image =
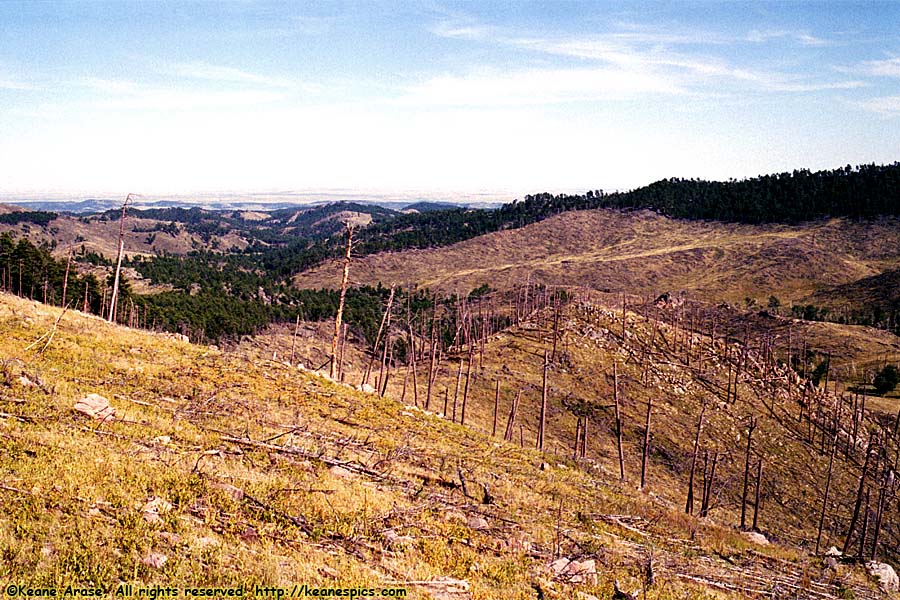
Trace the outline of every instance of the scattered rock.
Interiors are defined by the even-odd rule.
[[[581,561],[565,558],[560,558],[550,563],[549,567],[552,572],[555,579],[575,584],[586,583],[596,586],[597,580],[597,572],[595,560],[591,559]]]
[[[229,484],[225,483],[219,483],[214,485],[214,487],[221,490],[225,492],[232,497],[232,499],[236,501],[240,501],[244,497],[244,493],[241,489]]]
[[[837,559],[833,556],[826,556],[824,560],[824,565],[828,568],[833,569],[837,567],[838,563]]]
[[[467,600],[471,599],[468,581],[456,579],[449,577],[439,577],[429,582],[423,582],[419,585],[426,588],[429,593],[434,600]]]
[[[508,538],[500,541],[498,545],[498,549],[508,552],[528,552],[531,550],[532,544],[522,532],[515,532]]]
[[[578,591],[576,591],[576,598],[579,600],[599,600],[599,598],[593,595],[584,592]]]
[[[75,403],[73,409],[96,419],[104,421],[115,419],[115,410],[110,405],[108,400],[98,394],[92,393]]]
[[[27,377],[27,376],[23,375],[18,378],[18,383],[23,387],[36,387],[36,384],[32,381]]]
[[[153,552],[148,555],[141,560],[142,564],[148,565],[153,568],[162,568],[165,563],[167,562],[168,558],[167,556],[160,553]]]
[[[319,573],[324,576],[334,579],[338,578],[340,574],[337,570],[331,568],[326,565],[323,565],[318,568]]]
[[[467,519],[465,515],[461,512],[456,510],[448,510],[443,513],[443,517],[445,521],[453,521],[461,523],[465,523]]]
[[[154,523],[162,521],[160,515],[169,512],[172,508],[172,504],[165,500],[159,497],[152,497],[142,508],[143,518],[150,523]]]
[[[180,535],[172,532],[158,531],[160,532],[156,532],[157,537],[167,542],[171,545],[176,545],[180,543],[182,539]]]
[[[152,442],[157,444],[166,445],[171,443],[171,437],[166,435],[161,435],[163,436],[158,436],[152,439]]]
[[[841,557],[842,556],[842,552],[835,547],[833,546],[826,551],[825,556],[837,557]]]
[[[878,580],[880,588],[887,593],[895,593],[900,591],[900,581],[897,574],[892,567],[888,564],[875,561],[866,562],[866,567],[870,575]]]
[[[367,393],[374,393],[376,392],[375,388],[371,385],[366,383],[367,384],[363,384],[357,388],[360,391]]]
[[[766,537],[762,534],[758,532],[748,531],[743,533],[743,535],[747,540],[759,545],[766,546],[770,543]]]
[[[400,535],[390,528],[384,532],[385,546],[386,548],[394,550],[400,550],[408,543],[414,541],[413,536],[404,536]]]
[[[198,549],[202,550],[208,547],[212,546],[216,546],[220,543],[218,539],[212,537],[204,536],[194,540],[194,544]]]
[[[539,468],[542,471],[549,469],[549,464],[545,462],[541,462]]]
[[[480,516],[472,516],[467,519],[466,524],[470,529],[478,530],[482,530],[489,529],[490,525],[486,519]]]
[[[637,600],[639,595],[639,591],[629,592],[622,590],[618,581],[619,580],[614,580],[614,589],[613,600]]]

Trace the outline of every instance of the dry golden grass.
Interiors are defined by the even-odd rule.
[[[647,295],[684,289],[704,299],[740,302],[748,296],[763,302],[773,293],[785,302],[802,299],[823,286],[845,283],[875,274],[900,262],[900,230],[895,219],[862,224],[839,219],[796,226],[776,225],[757,226],[669,219],[647,211],[629,212],[595,210],[569,212],[520,229],[493,233],[444,248],[372,255],[354,262],[350,276],[357,284],[416,284],[437,290],[465,292],[486,283],[497,289],[508,289],[530,278],[546,284],[585,287]],[[339,279],[337,264],[329,264],[298,275],[294,282],[304,288],[333,287]]]
[[[759,579],[740,588],[735,568],[754,574],[775,564],[785,577],[805,567],[822,576],[816,561],[788,545],[753,549],[733,528],[733,508],[723,504],[709,521],[686,516],[678,509],[680,476],[664,463],[653,464],[651,494],[635,492],[633,424],[642,397],[632,383],[624,391],[630,478],[623,485],[610,472],[609,436],[599,427],[590,444],[590,460],[583,463],[494,440],[483,433],[489,412],[484,388],[503,362],[518,374],[508,389],[534,380],[534,354],[545,342],[539,329],[506,333],[495,339],[471,399],[470,425],[465,427],[386,398],[360,393],[280,362],[222,352],[116,326],[70,311],[63,316],[50,343],[33,343],[54,326],[60,310],[3,295],[0,299],[0,332],[3,336],[0,416],[0,552],[8,581],[33,585],[220,585],[254,584],[389,587],[400,581],[414,597],[427,597],[429,587],[411,583],[451,577],[469,581],[471,598],[533,598],[538,587],[550,598],[575,598],[578,591],[609,598],[613,580],[638,588],[647,552],[653,552],[657,584],[647,590],[646,598],[739,598],[754,590],[771,593]],[[605,393],[604,373],[611,358],[627,359],[602,326],[570,315],[570,358],[581,372],[554,371],[549,446],[567,455],[571,423],[560,402],[569,387],[586,396]],[[573,585],[552,582],[546,566],[556,554],[597,560],[598,581]],[[75,401],[89,391],[107,396],[118,413],[116,422],[99,424],[71,411]],[[687,398],[660,398],[660,412],[672,412],[657,442],[693,420]],[[144,563],[152,552],[169,557],[160,568]],[[533,394],[521,411],[525,423],[533,423]],[[661,369],[659,378],[679,377],[678,372]],[[148,502],[165,507],[148,516]],[[598,335],[585,337],[584,327],[594,327]]]

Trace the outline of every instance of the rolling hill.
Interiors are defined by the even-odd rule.
[[[864,222],[835,219],[798,225],[753,225],[672,219],[647,211],[599,210],[568,212],[522,228],[492,233],[443,248],[386,252],[362,257],[353,262],[352,277],[357,284],[412,284],[446,292],[466,292],[486,283],[494,289],[508,289],[529,279],[549,285],[577,286],[649,296],[685,289],[698,299],[739,302],[750,296],[764,302],[772,294],[784,301],[800,301],[821,288],[856,281],[900,264],[900,227],[895,219]],[[337,261],[296,275],[295,285],[312,288],[335,286],[340,280]]]
[[[726,368],[741,355],[739,347],[694,335],[690,351],[684,332],[629,312],[624,339],[615,309],[588,295],[565,305],[558,353],[549,370],[546,451],[534,451],[541,382],[541,353],[550,348],[554,319],[548,310],[535,312],[518,326],[490,336],[474,373],[465,425],[442,416],[438,393],[426,411],[422,372],[417,403],[408,389],[403,402],[396,382],[386,397],[359,392],[302,369],[241,351],[230,354],[4,295],[0,296],[3,374],[0,422],[0,496],[8,508],[0,525],[8,581],[35,586],[100,588],[110,594],[121,584],[261,588],[305,583],[317,587],[407,589],[411,597],[450,599],[612,596],[614,584],[659,599],[694,597],[739,598],[790,595],[797,598],[880,597],[872,581],[849,561],[830,566],[810,554],[827,455],[818,451],[818,436],[794,417],[800,387],[756,349],[750,351],[732,402],[724,398]],[[772,543],[764,544],[737,531],[746,417],[759,419],[752,443],[764,461],[759,526]],[[841,545],[863,451],[841,432],[824,543]],[[703,411],[706,420],[699,448],[707,460],[694,482],[710,481],[709,516],[685,515],[684,498],[697,416]],[[496,379],[504,417],[517,390],[522,396],[511,442],[490,434]],[[646,489],[636,490],[646,400],[653,399],[652,449]],[[617,370],[626,475],[620,482],[611,405],[613,363]],[[100,422],[72,409],[90,392],[108,398],[116,416]],[[451,395],[459,354],[440,363],[434,388]],[[584,458],[572,459],[576,414],[589,422]],[[890,515],[883,524],[883,553],[893,552],[897,521]],[[867,412],[859,431],[877,427],[878,414]],[[708,469],[713,451],[719,466],[714,479]],[[816,427],[829,423],[810,412]]]

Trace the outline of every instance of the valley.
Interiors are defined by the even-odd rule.
[[[303,582],[314,585],[403,587],[414,597],[456,600],[503,598],[881,598],[893,585],[870,573],[900,560],[897,466],[900,407],[897,391],[874,392],[874,376],[900,360],[894,275],[900,264],[900,223],[895,215],[863,219],[837,216],[798,223],[757,223],[677,218],[644,208],[578,208],[579,198],[562,198],[573,210],[557,210],[556,199],[541,196],[495,212],[421,205],[412,213],[348,203],[276,210],[131,209],[125,218],[123,289],[114,320],[107,317],[121,210],[80,216],[6,211],[0,271],[0,328],[7,341],[0,355],[1,498],[15,508],[0,525],[0,547],[13,580],[50,586],[121,581],[231,586]],[[347,227],[354,232],[343,328],[331,356]],[[93,402],[99,394],[115,418],[91,419],[76,408]]]

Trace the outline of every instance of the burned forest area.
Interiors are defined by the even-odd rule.
[[[122,206],[102,213],[80,214],[3,207],[0,229],[0,549],[3,582],[35,589],[81,586],[112,596],[123,586],[187,585],[253,592],[295,583],[338,589],[403,589],[409,597],[442,599],[896,598],[900,560],[900,371],[898,171],[896,164],[813,173],[802,171],[727,183],[669,179],[629,192],[531,196],[492,210],[419,203],[414,210],[347,202],[252,211]]]

